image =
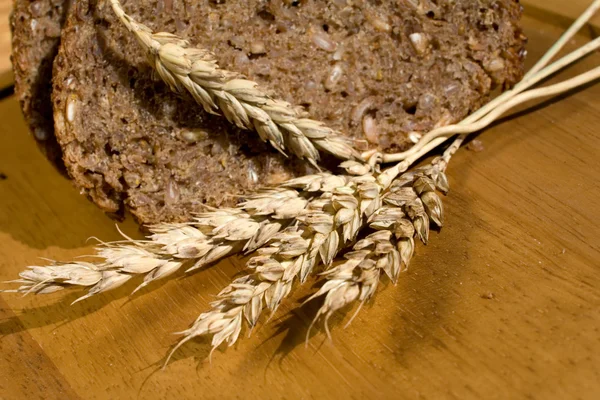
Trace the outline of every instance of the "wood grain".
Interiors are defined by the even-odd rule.
[[[439,233],[433,233],[428,246],[420,246],[409,271],[402,276],[397,286],[384,284],[370,307],[364,308],[348,329],[341,329],[349,315],[335,317],[332,344],[317,330],[304,348],[305,331],[318,307],[318,301],[300,307],[301,299],[314,290],[310,284],[299,290],[276,314],[233,348],[215,352],[211,365],[206,360],[211,345],[205,340],[195,340],[179,350],[165,372],[157,367],[175,339],[171,332],[185,329],[243,266],[243,261],[233,258],[188,277],[166,281],[132,297],[127,297],[134,285],[69,306],[81,291],[68,291],[46,296],[0,295],[0,397],[11,398],[249,398],[378,398],[597,399],[600,395],[600,242],[600,163],[600,85],[590,86],[508,117],[479,136],[486,149],[482,152],[459,151],[449,169],[451,192],[445,199],[446,225]],[[81,196],[44,159],[26,133],[15,100],[0,101],[0,130],[5,140],[0,148],[0,170],[7,178],[0,181],[0,280],[13,279],[24,266],[40,262],[39,257],[66,260],[91,252],[85,238],[96,235],[105,240],[118,239],[114,223]],[[549,14],[541,19],[524,19],[529,42],[530,64],[561,34],[560,21]],[[600,64],[600,54],[595,54],[559,76],[565,78]],[[122,227],[128,234],[140,236],[130,219]],[[571,48],[587,39],[583,34],[570,43]]]

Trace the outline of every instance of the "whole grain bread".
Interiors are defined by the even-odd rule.
[[[58,50],[62,25],[66,16],[69,0],[16,0],[10,18],[10,25],[12,33],[12,59],[15,83],[15,93],[20,103],[23,114],[29,126],[30,131],[42,150],[51,161],[58,166],[62,165],[61,149],[56,140],[54,132],[51,97],[53,62]]]
[[[323,121],[360,143],[389,152],[406,148],[408,131],[424,131],[457,121],[487,100],[494,88],[505,88],[517,81],[522,75],[525,40],[518,23],[522,7],[514,0],[417,1],[305,0],[301,1],[231,0],[137,0],[124,3],[126,12],[155,31],[174,32],[189,39],[194,45],[212,50],[223,67],[245,74],[280,98],[305,107],[313,118]],[[134,37],[122,27],[106,0],[78,0],[69,12],[54,66],[53,104],[56,135],[63,150],[65,164],[77,187],[107,212],[117,212],[126,206],[143,223],[184,220],[207,204],[212,206],[236,203],[240,193],[307,172],[307,167],[299,161],[285,158],[260,141],[257,135],[232,127],[224,118],[206,113],[190,99],[176,97],[154,75]]]

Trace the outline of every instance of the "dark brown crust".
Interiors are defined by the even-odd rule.
[[[10,23],[12,34],[12,59],[15,83],[15,93],[20,103],[24,117],[32,134],[40,148],[55,165],[62,169],[62,153],[54,134],[52,115],[51,90],[52,69],[53,61],[58,51],[61,29],[66,15],[68,0],[16,0],[10,18]]]
[[[521,9],[516,1],[422,1],[414,8],[410,1],[385,3],[353,1],[357,5],[343,14],[332,1],[285,2],[257,0],[197,1],[155,0],[124,5],[127,12],[156,31],[175,32],[215,51],[220,65],[246,74],[276,95],[296,104],[306,104],[313,118],[319,119],[355,138],[364,138],[361,124],[351,122],[359,102],[372,97],[374,105],[367,110],[379,126],[376,141],[380,148],[392,151],[404,147],[407,131],[428,129],[458,120],[483,103],[495,87],[507,87],[521,78],[524,39],[518,26]],[[143,223],[186,219],[205,205],[233,204],[236,199],[229,196],[306,172],[300,161],[288,161],[258,140],[255,134],[236,130],[222,118],[208,115],[190,100],[173,96],[164,84],[155,80],[137,43],[115,18],[107,1],[79,0],[69,14],[54,67],[53,94],[55,127],[67,168],[79,188],[106,211],[115,212],[126,206]],[[341,60],[332,60],[334,52],[316,47],[314,34],[325,28],[330,39],[347,47]],[[335,85],[323,85],[337,61],[345,73]],[[418,50],[409,38],[416,32],[426,39],[426,46]],[[386,18],[392,29],[377,27],[379,19]],[[185,139],[198,133],[194,144]]]

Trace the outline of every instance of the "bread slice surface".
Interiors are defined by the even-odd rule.
[[[458,121],[487,100],[494,88],[510,86],[522,75],[524,38],[518,26],[521,8],[515,0],[489,1],[389,1],[317,1],[155,0],[124,2],[126,12],[155,31],[173,32],[215,53],[220,66],[241,73],[262,85],[274,96],[306,108],[312,118],[319,119],[358,142],[389,152],[406,148],[408,132],[425,130]],[[53,105],[56,134],[63,150],[65,163],[77,186],[104,210],[114,213],[126,207],[143,223],[185,220],[205,206],[234,205],[239,194],[311,171],[301,161],[284,157],[260,141],[257,134],[232,127],[223,117],[207,114],[189,98],[179,98],[155,78],[137,42],[116,19],[107,1],[86,0],[77,2],[69,13],[54,67]]]

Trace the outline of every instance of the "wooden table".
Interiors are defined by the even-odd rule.
[[[211,365],[206,360],[211,345],[205,340],[194,340],[179,350],[165,372],[157,369],[174,340],[173,331],[184,330],[243,266],[243,260],[231,259],[183,279],[167,280],[131,298],[128,294],[136,284],[69,306],[83,292],[76,290],[41,296],[0,295],[0,399],[153,398],[375,398],[600,399],[600,85],[591,86],[536,105],[526,111],[506,118],[479,136],[486,150],[479,152],[460,150],[449,169],[451,192],[444,200],[447,213],[445,228],[431,236],[429,246],[419,246],[410,270],[403,274],[397,286],[384,285],[370,306],[363,309],[347,330],[341,328],[351,315],[338,315],[333,322],[333,342],[328,342],[321,330],[303,346],[307,327],[318,307],[318,301],[301,307],[301,300],[314,289],[309,285],[298,290],[269,321],[257,327],[250,338],[243,337],[235,347],[214,353]],[[91,252],[90,235],[111,241],[119,238],[112,220],[76,192],[44,159],[28,135],[14,98],[0,101],[0,130],[3,143],[0,147],[0,277],[0,281],[14,278],[25,266],[43,262],[40,257],[67,260]],[[574,1],[563,15],[537,7],[525,18],[530,64],[554,41],[585,4]],[[561,75],[561,79],[600,64],[600,54],[595,54]],[[595,31],[586,28],[568,47],[584,43]],[[121,225],[128,234],[140,236],[131,220]]]

